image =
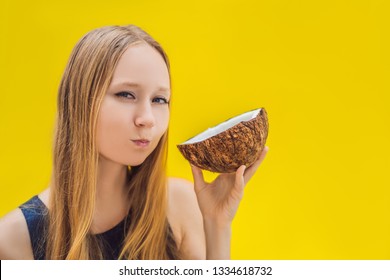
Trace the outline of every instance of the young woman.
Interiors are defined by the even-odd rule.
[[[89,32],[76,45],[70,57],[59,88],[57,121],[54,147],[52,180],[48,188],[5,216],[0,221],[0,259],[226,259],[230,258],[231,223],[241,200],[245,184],[254,174],[267,153],[267,147],[255,164],[248,168],[241,166],[235,173],[221,174],[211,183],[204,182],[201,169],[192,166],[194,184],[182,179],[166,177],[167,140],[171,93],[169,65],[167,56],[160,45],[146,33],[135,25],[103,27]]]

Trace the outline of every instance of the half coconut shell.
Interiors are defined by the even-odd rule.
[[[260,155],[265,146],[266,141],[268,134],[268,119],[266,110],[263,107],[237,116],[203,132],[181,144],[177,145],[178,149],[182,154],[191,164],[208,171],[222,173],[228,173],[235,172],[242,164],[248,167],[253,164]]]

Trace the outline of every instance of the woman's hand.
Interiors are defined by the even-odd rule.
[[[264,159],[268,151],[268,147],[265,147],[259,157],[254,164],[247,168],[243,165],[239,167],[235,173],[221,174],[212,182],[210,183],[205,182],[202,170],[199,168],[191,165],[194,181],[194,186],[198,201],[199,206],[203,216],[203,219],[211,221],[217,225],[222,227],[230,225],[237,211],[240,202],[243,196],[244,188],[247,183],[254,174]]]

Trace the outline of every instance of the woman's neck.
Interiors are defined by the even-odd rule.
[[[128,171],[127,166],[116,163],[104,158],[100,158],[99,161],[97,181],[97,186],[96,207],[92,225],[92,233],[100,233],[109,230],[123,220],[129,210],[129,202],[127,192],[127,181]]]
[[[106,159],[101,158],[99,160],[97,180],[97,189],[98,197],[105,199],[111,197],[122,196],[127,190],[127,179],[128,171],[127,166],[116,163]]]

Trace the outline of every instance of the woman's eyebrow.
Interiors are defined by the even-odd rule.
[[[122,82],[120,83],[119,83],[112,85],[116,87],[119,86],[127,86],[135,88],[142,88],[142,85],[139,84],[134,82]],[[160,87],[157,87],[156,91],[163,92],[161,91],[168,92],[171,90],[169,88],[162,86],[158,86]]]
[[[132,82],[121,82],[113,85],[116,86],[127,86],[137,88],[141,88],[142,86],[140,84]]]

